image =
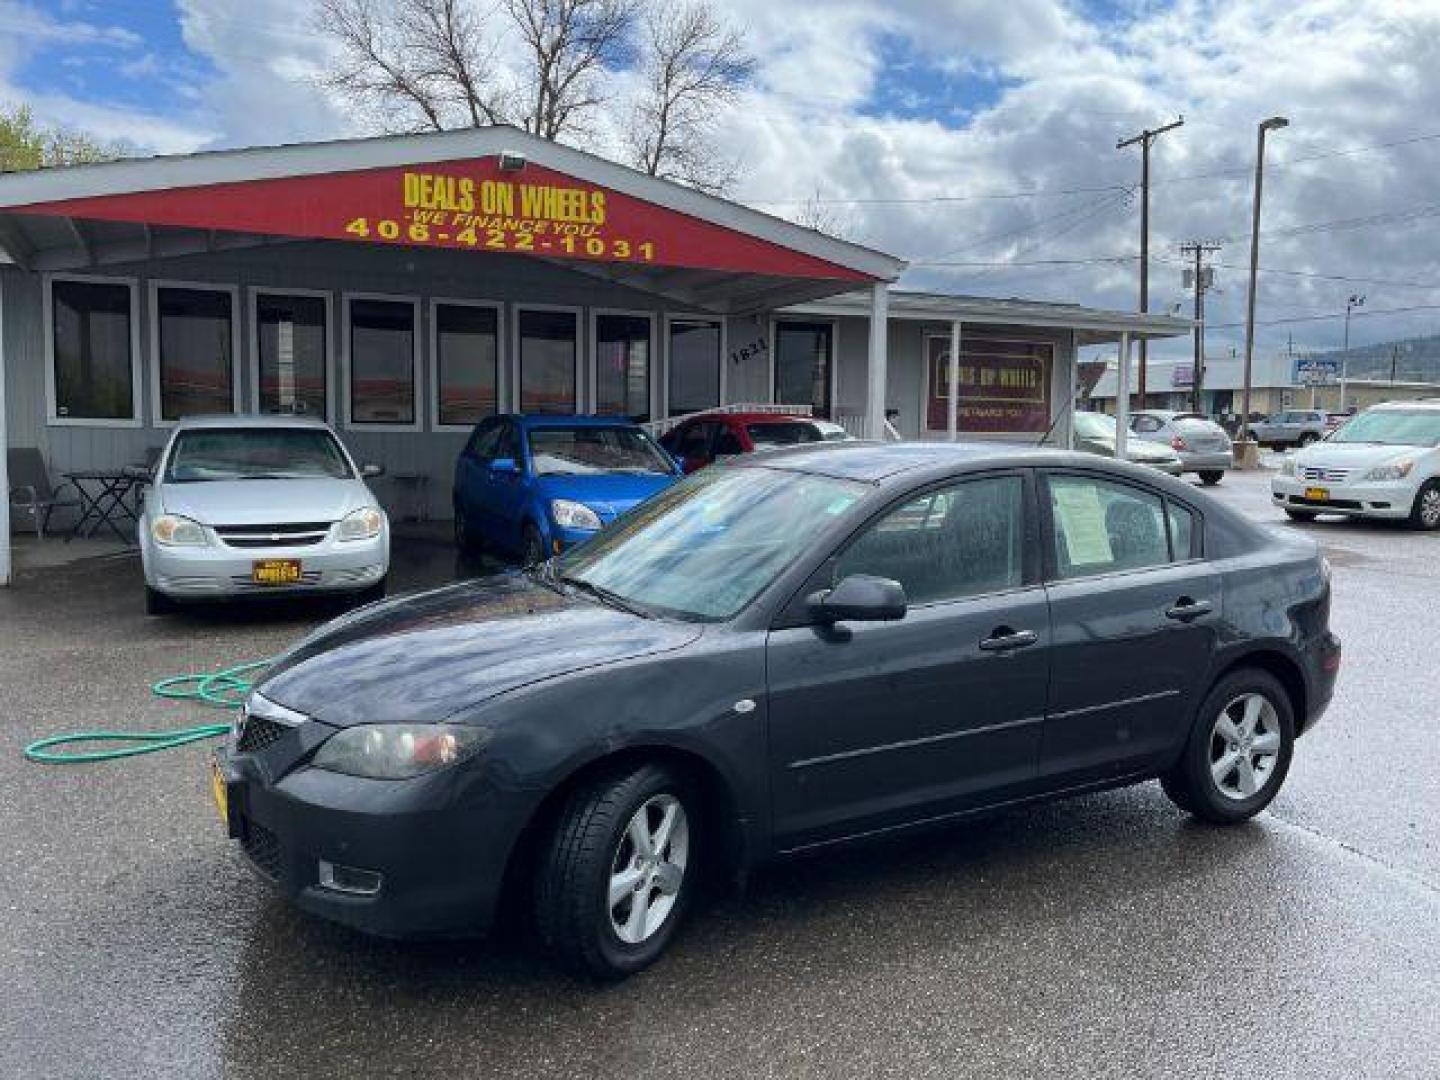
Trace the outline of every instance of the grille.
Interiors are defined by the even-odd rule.
[[[238,752],[253,753],[268,747],[282,737],[290,728],[266,717],[247,714],[244,719],[236,746]]]
[[[1357,510],[1363,509],[1363,504],[1355,500],[1335,499],[1327,500],[1311,499],[1292,496],[1289,500],[1291,504],[1296,505],[1323,508]]]
[[[1342,468],[1331,468],[1307,466],[1299,470],[1301,479],[1309,481],[1320,481],[1334,483],[1343,482],[1350,474],[1351,470]]]
[[[222,542],[231,547],[251,548],[307,546],[321,543],[329,533],[330,523],[326,522],[241,525],[215,525],[214,529]]]
[[[247,819],[241,843],[244,853],[259,870],[273,880],[279,880],[281,867],[281,849],[279,841],[274,833],[256,822]]]

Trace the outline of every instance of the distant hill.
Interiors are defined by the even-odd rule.
[[[1392,364],[1396,381],[1440,382],[1440,334],[1353,347],[1348,351],[1348,375],[1353,378],[1370,378],[1386,380],[1392,378]],[[1322,355],[1340,358],[1347,355],[1344,350],[1336,350]]]

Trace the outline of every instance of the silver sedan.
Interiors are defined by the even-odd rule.
[[[1229,436],[1219,424],[1199,414],[1164,410],[1141,410],[1132,413],[1129,424],[1133,435],[1149,442],[1168,445],[1179,455],[1183,472],[1198,474],[1203,483],[1210,485],[1217,484],[1234,464],[1233,445]]]

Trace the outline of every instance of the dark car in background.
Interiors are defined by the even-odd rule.
[[[676,481],[680,474],[675,461],[638,425],[622,417],[511,414],[488,418],[476,427],[456,463],[453,491],[455,541],[462,550],[489,550],[517,555],[529,565],[585,540],[637,504]]]
[[[683,479],[574,550],[535,567],[372,606],[321,628],[279,658],[259,683],[215,765],[216,795],[229,831],[258,869],[304,910],[373,933],[395,936],[474,934],[496,926],[497,912],[532,912],[545,948],[570,968],[618,978],[653,963],[671,939],[704,880],[735,880],[765,861],[962,818],[990,808],[1160,778],[1171,799],[1203,821],[1233,825],[1267,806],[1285,780],[1296,738],[1315,725],[1331,696],[1341,651],[1329,629],[1330,571],[1312,540],[1268,532],[1189,486],[1148,469],[1080,454],[979,445],[854,443],[753,454]]]
[[[830,421],[809,416],[758,412],[708,413],[690,417],[661,437],[661,443],[680,463],[686,473],[693,472],[721,458],[791,446],[825,442],[844,442],[853,439],[842,426]]]

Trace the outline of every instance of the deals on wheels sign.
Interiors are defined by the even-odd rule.
[[[14,206],[14,211],[281,236],[510,253],[558,258],[708,269],[786,276],[863,281],[866,275],[789,248],[622,193],[580,181],[532,162],[517,171],[502,170],[496,157],[460,161],[223,183]]]
[[[957,430],[964,432],[1013,433],[1046,431],[1051,421],[1050,393],[1054,346],[1049,343],[972,337],[962,340],[958,369]],[[926,338],[928,369],[927,430],[946,431],[949,394],[950,337],[937,335]]]

